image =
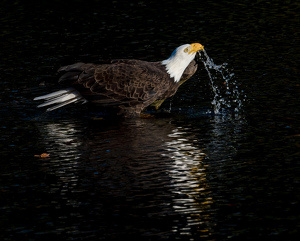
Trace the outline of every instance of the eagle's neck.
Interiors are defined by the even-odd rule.
[[[169,58],[161,62],[163,66],[164,64],[167,71],[171,78],[174,78],[175,83],[179,82],[184,71],[190,63],[195,57],[195,54],[188,54],[190,55],[186,58],[179,58],[182,56],[178,56],[174,54],[172,54]]]

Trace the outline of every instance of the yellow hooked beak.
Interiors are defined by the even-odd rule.
[[[194,53],[195,53],[204,49],[204,46],[199,43],[192,43],[191,46],[192,47],[189,53],[189,54]]]

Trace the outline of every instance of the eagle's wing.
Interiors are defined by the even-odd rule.
[[[79,63],[63,67],[59,69],[59,72],[65,72],[59,80],[59,83],[68,86],[75,86],[86,99],[97,103],[109,105],[115,105],[126,104],[131,107],[136,105],[140,105],[143,108],[151,104],[168,90],[170,83],[170,79],[167,73],[163,68],[159,62],[149,62],[137,60],[115,60],[110,62],[98,64],[89,64]]]

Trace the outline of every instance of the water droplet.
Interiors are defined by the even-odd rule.
[[[210,81],[210,85],[214,94],[214,98],[211,103],[214,110],[214,114],[221,114],[228,109],[234,108],[233,109],[236,114],[241,111],[242,107],[242,99],[241,92],[239,89],[236,79],[234,79],[235,75],[228,67],[228,63],[224,63],[220,65],[216,65],[213,61],[213,59],[209,57],[205,50],[201,52],[204,56],[201,55],[201,59],[207,72]],[[222,81],[219,80],[222,79]]]

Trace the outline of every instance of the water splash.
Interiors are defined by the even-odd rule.
[[[234,74],[231,69],[227,68],[228,63],[224,63],[221,65],[216,65],[206,52],[204,48],[199,57],[202,62],[203,62],[204,66],[207,71],[209,77],[212,90],[214,94],[214,98],[212,102],[214,114],[223,114],[229,110],[234,110],[235,113],[241,113],[244,99],[247,96],[242,96],[242,91],[239,90],[239,86]],[[210,111],[207,112],[211,113]]]

